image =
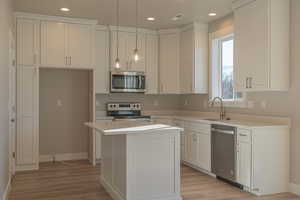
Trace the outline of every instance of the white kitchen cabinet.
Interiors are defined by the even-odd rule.
[[[48,67],[65,67],[68,65],[69,59],[66,46],[67,46],[67,24],[53,21],[42,21],[41,24],[41,66]]]
[[[39,64],[39,60],[40,50],[39,46],[40,42],[40,22],[39,20],[31,19],[18,19],[17,22],[17,39],[18,43],[17,48],[17,64],[20,66],[31,66]]]
[[[16,170],[29,170],[38,169],[39,158],[38,151],[39,146],[38,127],[39,120],[38,119],[38,89],[38,70],[35,66],[29,67],[24,67],[18,66],[17,71],[17,123],[16,146]]]
[[[182,29],[180,35],[180,88],[181,94],[206,94],[208,91],[208,26],[203,24],[195,23]]]
[[[289,191],[289,127],[261,127],[263,128],[243,129],[238,127],[237,134],[237,182],[246,187],[244,189],[258,195],[265,195],[277,193],[281,193]]]
[[[153,35],[147,34],[146,37],[146,94],[158,94],[158,68],[158,37],[157,35]]]
[[[180,80],[179,76],[180,56],[180,34],[179,30],[163,30],[159,31],[159,71],[160,77],[159,75],[160,89],[160,94],[179,94],[180,92]]]
[[[119,54],[120,64],[121,66],[119,70],[124,71],[140,71],[144,72],[145,70],[146,62],[145,64],[146,56],[146,39],[145,34],[141,33],[138,34],[138,50],[140,58],[141,59],[137,62],[134,61],[134,50],[136,47],[136,34],[132,32],[128,32],[120,31],[119,34]],[[115,66],[114,64],[117,57],[117,33],[116,31],[112,31],[111,36],[111,64],[112,62],[111,70],[116,71]]]
[[[105,28],[97,28],[95,35],[95,87],[95,92],[98,94],[108,94],[110,90],[109,89],[110,84],[109,81],[110,80],[109,75],[109,33],[107,29]]]
[[[93,68],[93,56],[93,49],[92,45],[93,41],[93,25],[77,24],[73,24],[65,23],[57,21],[42,21],[41,30],[41,66],[44,67],[71,68],[75,68],[86,69]]]
[[[239,91],[266,91],[273,90],[284,91],[289,89],[289,81],[290,49],[289,45],[290,29],[290,1],[288,0],[240,0],[234,2],[234,23],[235,51],[234,67],[235,69],[235,88]]]
[[[67,27],[68,27],[67,31],[68,31],[67,41],[68,47],[67,47],[69,59],[69,65],[73,68],[78,68],[82,69],[89,68],[93,68],[93,61],[92,63],[93,57],[93,26],[84,24],[68,24]]]
[[[238,183],[239,183],[248,188],[250,188],[251,182],[251,132],[247,130],[242,130],[240,128],[237,134],[237,177]]]
[[[197,132],[197,159],[196,157],[197,162],[197,166],[209,172],[211,171],[211,138],[210,133],[203,133],[199,132],[198,134]]]

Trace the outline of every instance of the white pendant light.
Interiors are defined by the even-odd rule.
[[[117,13],[116,11],[117,15],[117,34],[116,32],[117,36],[117,56],[115,60],[115,68],[117,69],[121,68],[119,56],[119,0],[117,0],[117,7],[116,5],[117,9]]]
[[[138,62],[140,58],[138,52],[138,0],[136,0],[136,46],[134,50],[134,61],[137,62]]]

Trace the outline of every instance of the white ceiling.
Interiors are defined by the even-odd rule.
[[[139,26],[153,29],[164,28],[171,28],[190,23],[197,20],[203,22],[209,22],[228,14],[231,12],[231,4],[232,0],[138,0],[139,4]],[[99,20],[99,24],[116,24],[116,0],[15,0],[15,11],[30,12],[39,14],[50,15],[95,19]],[[120,0],[120,24],[126,26],[135,26],[135,0]],[[185,16],[180,20],[175,22],[170,19],[179,13],[181,13]],[[67,7],[71,9],[69,13],[64,13],[59,10],[62,7]],[[152,22],[148,22],[145,18],[150,16],[156,17],[156,21]],[[208,12],[215,12],[219,15],[215,17],[209,17]]]

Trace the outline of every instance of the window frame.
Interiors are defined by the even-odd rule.
[[[210,85],[209,102],[211,102],[212,101],[214,97],[221,97],[222,95],[222,88],[223,90],[222,81],[222,47],[222,42],[227,41],[233,39],[234,41],[234,35],[233,26],[232,26],[225,28],[212,33],[211,32],[209,36],[210,56]],[[239,107],[243,108],[247,107],[247,97],[245,92],[242,93],[242,98],[240,99],[235,99],[225,100],[224,98],[224,105],[227,107]],[[235,66],[233,66],[233,70],[235,70]],[[236,72],[233,72],[233,77],[235,73]]]

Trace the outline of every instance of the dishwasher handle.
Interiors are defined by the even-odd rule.
[[[210,129],[214,132],[226,134],[234,135],[236,133],[233,131],[227,130],[223,130],[214,128]]]

